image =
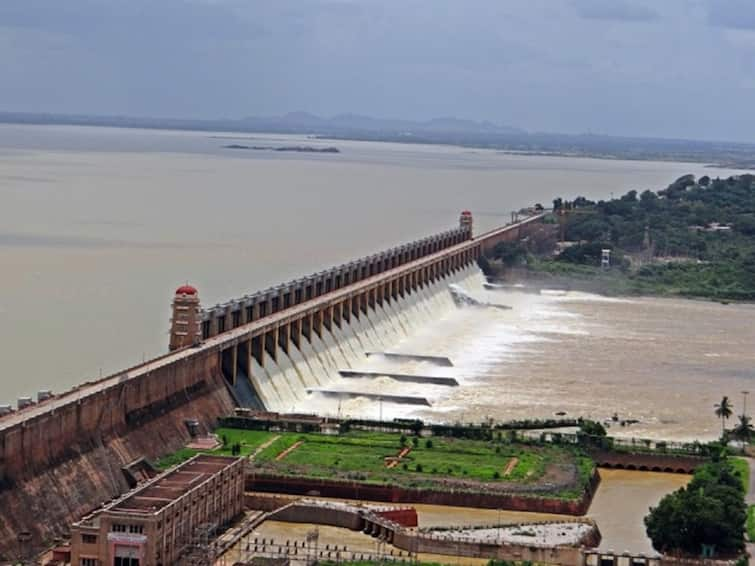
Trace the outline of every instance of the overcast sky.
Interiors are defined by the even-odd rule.
[[[0,0],[0,110],[202,118],[281,114],[301,110],[323,115],[351,112],[383,117],[418,119],[447,116],[491,121],[537,131],[719,139],[755,142],[755,0]]]

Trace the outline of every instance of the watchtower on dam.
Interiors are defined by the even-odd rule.
[[[174,295],[169,353],[91,382],[0,417],[0,508],[8,510],[0,524],[0,558],[11,555],[24,545],[40,547],[54,537],[65,535],[65,527],[98,505],[127,490],[129,485],[120,469],[141,458],[152,459],[182,447],[193,435],[213,429],[218,417],[229,414],[235,406],[275,407],[319,384],[306,372],[297,373],[293,366],[342,340],[363,333],[376,333],[380,313],[397,312],[410,302],[444,287],[467,270],[475,269],[477,258],[500,242],[520,239],[541,228],[542,213],[475,237],[472,233],[472,216],[464,213],[458,227],[222,304],[202,310],[197,289],[188,285],[179,287]],[[45,493],[43,510],[40,505],[39,493]]]

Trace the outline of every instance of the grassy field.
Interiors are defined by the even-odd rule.
[[[225,443],[212,454],[231,455],[233,445],[238,443],[242,457],[254,455],[253,462],[262,471],[279,474],[316,478],[343,479],[418,487],[438,486],[438,482],[450,482],[500,484],[502,488],[513,483],[527,484],[541,481],[548,470],[577,468],[579,481],[559,495],[566,498],[579,497],[593,470],[593,461],[566,447],[552,446],[532,446],[502,441],[487,441],[438,437],[427,438],[403,437],[396,433],[354,431],[340,435],[326,435],[314,433],[286,433],[220,428],[214,432]],[[158,461],[157,467],[166,468],[188,459],[199,451],[185,448]],[[406,446],[409,450],[392,468],[388,465]]]
[[[401,449],[400,435],[368,432],[353,432],[346,435],[330,436],[315,434],[285,434],[258,456],[257,462],[282,473],[301,474],[313,477],[332,477],[334,472],[367,474],[372,481],[388,481],[399,476],[410,476],[418,474],[436,474],[452,478],[465,478],[480,481],[522,481],[535,480],[542,476],[548,463],[553,460],[559,451],[547,448],[537,450],[519,445],[493,444],[489,442],[444,438],[420,439],[416,446],[408,438],[406,444],[412,450],[393,468],[386,467],[386,457],[396,457]],[[302,444],[280,461],[275,461],[275,456],[298,441]]]
[[[730,462],[735,473],[738,474],[742,482],[743,487],[746,494],[749,489],[749,466],[746,460],[742,458],[730,458]]]
[[[174,466],[190,458],[196,454],[202,452],[208,452],[214,454],[231,456],[232,452],[232,447],[234,443],[239,443],[241,448],[240,456],[249,456],[261,445],[267,441],[275,437],[275,434],[265,431],[259,431],[243,430],[224,428],[218,428],[214,432],[224,443],[222,447],[211,451],[199,450],[185,448],[161,458],[155,462],[156,468],[165,469]]]

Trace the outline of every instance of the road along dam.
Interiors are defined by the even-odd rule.
[[[66,535],[70,522],[130,488],[124,468],[141,458],[152,459],[182,447],[194,433],[211,430],[217,418],[239,406],[286,410],[315,390],[326,390],[330,378],[350,369],[352,360],[390,345],[389,337],[411,332],[410,312],[447,298],[449,285],[462,280],[475,269],[479,256],[500,242],[527,238],[551,227],[543,224],[541,213],[474,238],[471,213],[464,212],[457,228],[208,309],[200,308],[197,290],[183,285],[176,294],[169,353],[97,381],[93,381],[0,416],[0,559],[10,560],[37,550]]]

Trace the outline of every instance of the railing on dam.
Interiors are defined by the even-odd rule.
[[[472,238],[471,228],[460,227],[442,233],[405,244],[368,256],[301,278],[285,283],[202,310],[202,338],[206,339],[324,295],[456,245]]]

